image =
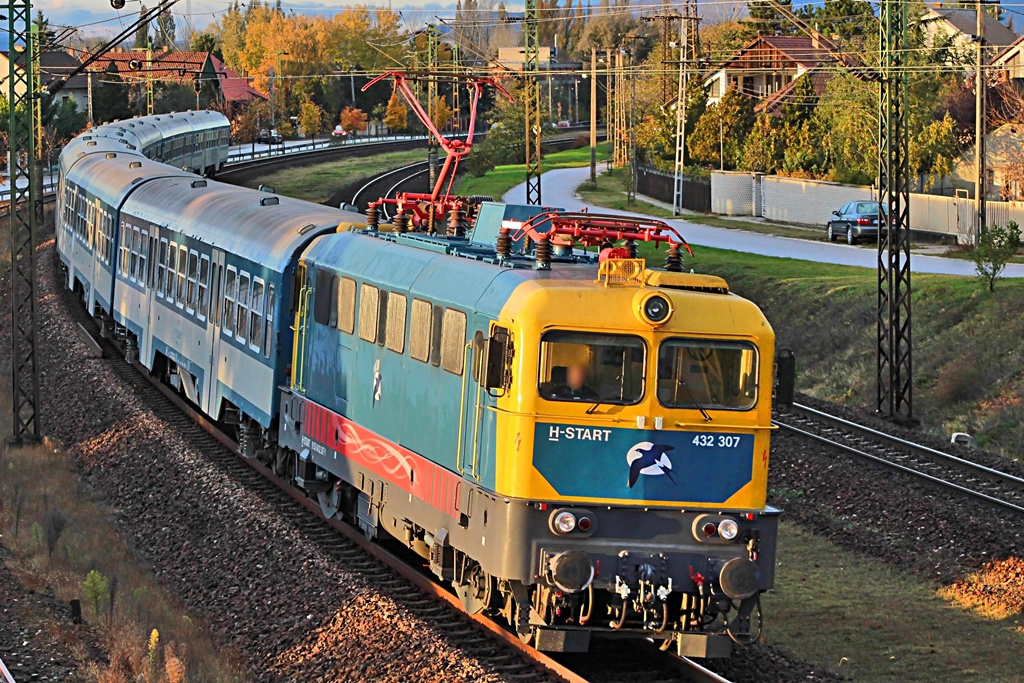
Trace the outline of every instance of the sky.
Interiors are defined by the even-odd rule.
[[[124,9],[117,11],[111,8],[108,0],[42,0],[33,4],[33,8],[42,10],[52,24],[64,26],[77,26],[82,36],[111,33],[124,25],[129,25],[139,12],[139,0],[129,0]],[[173,9],[179,25],[185,15],[189,15],[195,29],[201,31],[225,12],[230,0],[180,0]],[[393,4],[393,9],[401,11],[407,22],[416,27],[436,16],[444,18],[455,16],[455,1],[441,4],[433,0],[401,0]],[[350,3],[331,4],[300,0],[296,2],[283,2],[283,8],[303,14],[334,14]],[[388,0],[371,0],[357,3],[372,6],[389,6]],[[514,1],[505,3],[512,9],[518,3]],[[159,0],[150,0],[149,7],[157,4]]]

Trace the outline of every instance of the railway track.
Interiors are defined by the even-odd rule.
[[[1008,473],[995,469],[840,418],[801,404],[793,404],[789,416],[773,420],[779,428],[839,450],[849,455],[905,473],[940,487],[984,502],[1006,512],[1024,516],[1024,479]]]
[[[349,203],[363,211],[369,202],[375,201],[381,197],[391,197],[404,185],[429,173],[429,165],[427,161],[422,161],[385,172],[370,179],[354,193]],[[385,218],[390,218],[385,206]],[[439,159],[438,163],[443,163],[443,159]],[[428,191],[425,185],[424,189]]]
[[[558,681],[566,683],[588,683],[595,674],[606,676],[610,666],[616,670],[611,679],[619,683],[730,683],[695,661],[640,644],[615,641],[622,653],[612,663],[582,655],[562,656],[572,662],[566,664],[521,642],[518,636],[484,615],[466,615],[457,596],[403,556],[401,548],[393,552],[387,545],[367,541],[360,531],[338,520],[324,519],[319,503],[278,478],[258,461],[244,457],[234,440],[169,387],[159,382],[141,364],[124,362],[123,350],[113,340],[101,338],[94,322],[71,293],[65,291],[65,305],[76,322],[122,383],[133,388],[153,413],[239,483],[273,505],[276,513],[346,568],[357,573],[420,618],[443,629],[447,636],[467,653],[510,679],[523,682]]]

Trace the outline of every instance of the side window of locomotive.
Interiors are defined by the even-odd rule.
[[[661,343],[658,356],[658,399],[662,405],[672,408],[710,408],[732,410],[749,410],[755,406],[757,395],[757,350],[750,343],[712,340],[670,339]]]
[[[198,283],[198,263],[199,259],[198,254],[195,250],[190,250],[188,254],[187,271],[187,285],[186,310],[190,313],[194,313],[197,309]]]
[[[565,331],[551,331],[544,334],[541,342],[539,388],[541,397],[554,401],[577,401],[627,405],[637,403],[644,394],[646,345],[641,338],[630,335],[605,334]]]
[[[232,266],[228,266],[226,276],[223,307],[223,331],[226,336],[233,336],[235,315],[235,303],[237,295],[237,276],[236,269]]]
[[[376,342],[376,335],[378,327],[379,303],[379,291],[377,287],[363,283],[360,289],[359,324],[359,338],[372,343]]]
[[[389,293],[385,290],[381,290],[379,295],[378,314],[377,313],[378,326],[376,338],[379,346],[384,346],[385,342],[388,303]]]
[[[274,332],[274,318],[276,301],[275,290],[275,285],[269,284],[267,292],[266,319],[266,328],[263,343],[263,353],[266,358],[271,358],[271,353],[272,340]]]
[[[249,333],[250,348],[259,353],[262,349],[264,328],[263,330],[264,298],[265,286],[264,281],[258,278],[254,278],[252,288],[251,315]]]
[[[433,331],[432,320],[432,307],[429,302],[414,298],[412,305],[411,318],[409,330],[409,352],[411,358],[425,363],[430,360],[431,340]]]
[[[442,326],[441,345],[441,368],[456,375],[463,375],[463,358],[466,339],[467,317],[464,312],[449,308],[444,310]]]
[[[244,344],[246,336],[249,320],[249,309],[251,292],[250,275],[244,271],[239,274],[238,284],[237,316],[235,332],[237,340]]]
[[[314,319],[317,324],[326,325],[330,324],[331,314],[331,306],[333,299],[333,275],[330,271],[323,268],[319,268],[316,273],[316,277],[313,308]]]
[[[341,277],[338,283],[337,306],[337,326],[340,331],[349,334],[353,334],[355,323],[355,312],[356,284],[354,280],[346,277]]]
[[[208,312],[208,300],[210,269],[210,259],[208,255],[203,255],[200,260],[199,267],[199,294],[198,292],[199,315],[200,319],[205,319]]]
[[[392,292],[389,297],[387,308],[387,320],[385,336],[385,347],[399,354],[404,353],[405,346],[406,330],[407,297],[402,294]]]
[[[179,245],[178,249],[177,270],[177,287],[176,304],[179,308],[184,306],[186,295],[186,279],[188,255],[187,247],[183,245]]]

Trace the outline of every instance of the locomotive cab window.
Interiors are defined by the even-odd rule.
[[[731,410],[749,410],[755,406],[757,395],[757,351],[751,343],[687,339],[670,339],[661,343],[658,356],[658,399],[663,406],[675,408],[709,408]]]
[[[541,345],[539,389],[541,397],[554,401],[581,401],[594,403],[627,405],[637,403],[644,395],[645,363],[646,347],[642,339],[636,336],[562,331],[552,331],[544,334]]]

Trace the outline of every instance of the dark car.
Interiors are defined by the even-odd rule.
[[[845,236],[847,243],[853,245],[861,238],[868,237],[877,238],[878,232],[878,221],[879,203],[875,201],[853,201],[846,204],[839,210],[833,211],[827,225],[827,233],[830,241],[835,242],[841,236]]]
[[[276,129],[261,129],[256,138],[256,144],[283,144],[283,138]]]

